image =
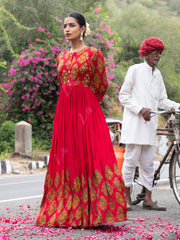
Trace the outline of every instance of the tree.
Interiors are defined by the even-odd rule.
[[[22,120],[22,119],[29,122],[33,125],[33,133],[36,138],[44,139],[49,148],[50,143],[52,128],[54,114],[59,93],[59,86],[57,78],[57,70],[55,61],[57,54],[68,48],[69,44],[64,37],[63,28],[63,21],[57,17],[52,18],[53,32],[47,32],[45,28],[40,27],[37,29],[39,36],[35,40],[30,42],[27,48],[23,50],[17,59],[13,61],[11,66],[8,72],[4,74],[8,80],[2,87],[6,90],[4,110],[8,113],[8,118],[16,122]],[[106,116],[111,115],[118,100],[116,97],[119,90],[119,87],[113,81],[115,77],[114,72],[115,66],[113,57],[116,53],[114,45],[114,38],[116,41],[116,34],[114,34],[110,31],[110,27],[106,23],[100,22],[97,26],[97,19],[101,19],[101,14],[96,15],[99,11],[99,7],[90,12],[88,18],[91,19],[93,30],[93,24],[95,28],[90,38],[88,38],[87,45],[101,49],[105,58],[107,74],[109,85],[108,93],[102,105],[103,110]]]
[[[116,58],[119,62],[121,68],[123,68],[124,62],[127,68],[133,63],[138,63],[144,60],[138,56],[138,50],[143,40],[152,36],[158,37],[164,41],[165,46],[165,50],[160,63],[159,63],[158,67],[162,72],[167,89],[168,97],[176,101],[180,102],[180,78],[179,69],[180,55],[178,54],[178,50],[180,47],[180,41],[179,43],[180,35],[179,29],[180,27],[180,18],[175,16],[171,12],[167,11],[167,6],[164,6],[164,11],[163,11],[159,1],[149,1],[148,6],[142,1],[133,1],[129,4],[123,5],[123,10],[117,7],[113,16],[113,12],[111,9],[111,16],[112,16],[110,25],[111,25],[113,31],[117,32],[121,40],[120,45],[121,51]],[[150,2],[156,3],[156,9]],[[121,1],[120,5],[121,4],[125,2],[126,1]]]
[[[52,16],[59,16],[62,20],[69,13],[73,11],[81,12],[85,14],[89,12],[93,8],[100,4],[101,5],[105,4],[103,0],[88,0],[84,1],[72,0],[30,0],[32,1],[26,0],[1,0],[0,15],[0,30],[1,28],[0,37],[0,75],[2,75],[3,69],[6,65],[9,67],[16,54],[19,54],[28,44],[28,40],[37,38],[37,33],[36,28],[40,26],[50,32],[54,31],[53,30],[53,25]]]

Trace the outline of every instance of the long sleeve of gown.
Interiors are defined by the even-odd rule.
[[[101,51],[99,50],[97,50],[93,55],[91,60],[92,74],[92,87],[97,98],[99,102],[101,102],[106,92],[108,85],[107,81],[107,77],[105,67],[105,62],[104,57]]]

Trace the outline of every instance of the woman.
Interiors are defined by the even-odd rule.
[[[84,42],[85,35],[87,35],[86,22],[83,16],[78,13],[71,13],[65,18],[64,25],[64,33],[67,40],[71,42],[71,49],[60,53],[57,57],[57,70],[59,82],[61,89],[56,109],[53,130],[52,143],[49,162],[45,181],[44,192],[39,214],[36,220],[36,224],[40,226],[59,227],[90,227],[97,226],[101,223],[107,223],[126,220],[126,205],[124,195],[124,186],[118,170],[108,128],[102,111],[99,102],[101,102],[107,88],[107,82],[104,59],[102,53],[97,49],[86,46]]]

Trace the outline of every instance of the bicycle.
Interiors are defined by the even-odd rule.
[[[116,118],[117,119],[106,118],[106,122],[108,126],[110,134],[111,139],[113,146],[121,146],[120,139],[122,124],[122,121],[121,120]]]
[[[170,186],[173,190],[173,192],[178,203],[180,204],[180,144],[179,131],[178,120],[176,117],[177,114],[180,114],[180,110],[172,110],[170,111],[159,111],[151,112],[152,116],[152,117],[160,114],[170,114],[170,116],[167,121],[164,127],[162,128],[157,128],[157,135],[165,135],[169,137],[171,137],[169,146],[165,154],[161,160],[159,165],[157,169],[155,170],[153,182],[153,186],[157,184],[157,183],[160,178],[160,173],[162,169],[162,168],[165,164],[169,164],[169,180]],[[145,195],[145,187],[141,184],[140,179],[138,168],[137,166],[135,172],[134,176],[134,180],[131,189],[131,195],[132,205],[136,205],[142,201],[144,201]]]

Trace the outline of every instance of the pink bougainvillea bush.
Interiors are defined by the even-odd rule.
[[[7,77],[7,82],[2,85],[5,90],[6,99],[5,104],[3,107],[8,114],[8,118],[16,122],[22,120],[26,121],[32,124],[35,133],[42,138],[41,133],[51,136],[53,120],[56,104],[60,90],[58,85],[56,65],[55,59],[60,52],[68,48],[69,44],[64,37],[63,32],[63,21],[56,16],[55,23],[54,32],[51,33],[40,27],[36,28],[40,36],[33,41],[30,41],[28,47],[22,51],[18,59],[13,61],[11,67],[8,72],[3,75]],[[109,85],[108,91],[103,101],[102,106],[105,116],[112,116],[113,108],[117,106],[118,102],[118,97],[119,87],[115,82],[115,76],[114,72],[116,68],[114,61],[114,57],[116,53],[116,48],[114,45],[115,34],[110,31],[110,27],[104,23],[100,23],[98,27],[93,31],[87,42],[87,45],[95,47],[102,50],[105,58],[107,74]]]

